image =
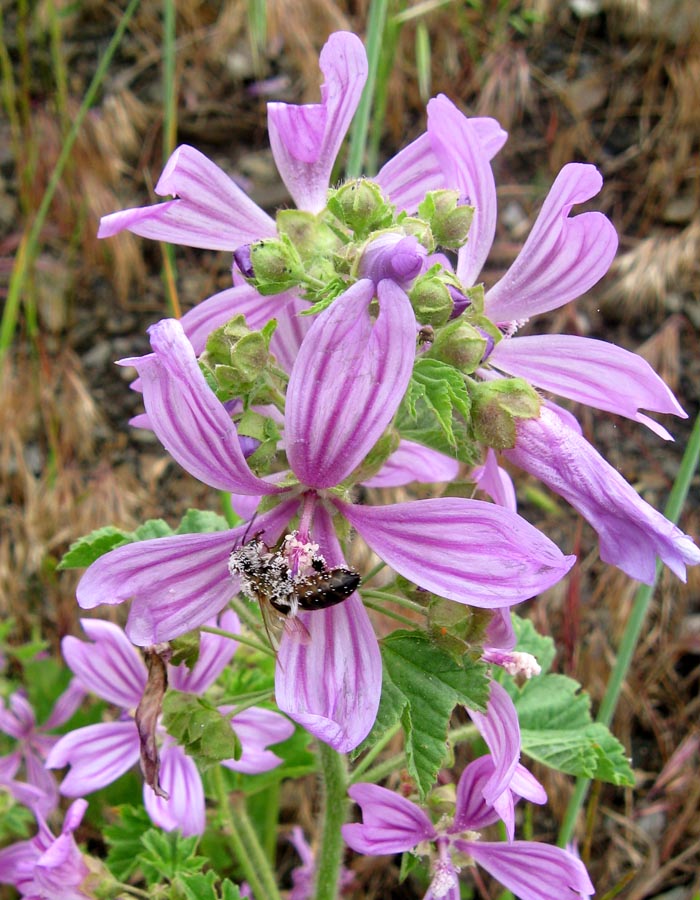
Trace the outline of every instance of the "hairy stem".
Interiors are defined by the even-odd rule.
[[[317,875],[315,900],[336,900],[344,850],[341,829],[347,818],[347,766],[345,757],[324,743],[319,743],[318,751],[323,787],[323,802],[321,843],[317,857]]]

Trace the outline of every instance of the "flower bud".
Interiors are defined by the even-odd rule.
[[[279,210],[276,217],[278,233],[287,236],[303,260],[316,259],[334,253],[343,246],[339,238],[328,225],[312,212],[294,209]]]
[[[384,279],[389,279],[405,287],[417,277],[426,266],[427,250],[412,236],[403,235],[393,232],[385,232],[373,238],[366,247],[359,262],[359,276],[365,278],[370,278],[377,284]]]
[[[418,322],[424,325],[440,326],[446,323],[451,315],[453,307],[453,301],[448,288],[438,276],[427,273],[418,279],[409,293],[409,298]]]
[[[451,249],[457,249],[465,244],[475,208],[460,202],[460,195],[458,191],[452,190],[440,190],[428,192],[418,208],[419,215],[428,222],[437,245]]]
[[[252,280],[259,293],[263,295],[270,295],[283,292],[299,284],[304,276],[303,266],[297,250],[285,234],[279,239],[267,239],[250,245],[250,267],[252,271]]]
[[[252,331],[246,326],[244,315],[239,315],[213,332],[208,338],[205,351],[200,358],[200,364],[208,370],[213,376],[217,392],[220,396],[229,398],[246,394],[266,374],[269,364],[269,341],[274,328],[267,327],[262,331]]]
[[[446,363],[466,374],[472,374],[481,363],[487,346],[487,339],[477,328],[460,318],[452,321],[437,331],[431,347],[426,355]]]
[[[516,445],[516,418],[537,418],[540,413],[540,399],[536,392],[525,380],[518,378],[509,378],[485,382],[470,382],[469,389],[472,405],[472,423],[477,439],[496,450],[511,449]]]
[[[372,231],[387,227],[392,223],[394,210],[390,203],[385,199],[379,185],[366,179],[357,179],[348,182],[336,190],[330,192],[327,205],[332,214],[354,232],[357,237],[368,236]]]

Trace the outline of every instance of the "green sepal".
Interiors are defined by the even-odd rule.
[[[270,238],[252,244],[250,248],[250,256],[253,273],[253,278],[249,279],[259,293],[265,296],[281,293],[298,285],[304,280],[304,267],[299,253],[287,234],[282,234],[279,239]]]
[[[241,754],[241,744],[231,725],[230,720],[204,698],[177,691],[170,690],[166,693],[163,703],[163,724],[167,731],[188,754],[204,764],[208,764],[229,759],[239,759]]]
[[[461,316],[437,330],[431,346],[425,353],[426,358],[436,359],[466,374],[471,374],[478,368],[482,361],[487,343],[486,338],[472,325]]]
[[[199,658],[200,648],[200,634],[199,630],[194,630],[173,639],[169,642],[172,653],[169,663],[173,666],[186,665],[191,670],[196,664]]]
[[[460,192],[455,190],[438,190],[428,192],[418,207],[418,215],[428,222],[437,245],[450,249],[459,249],[466,241],[474,213],[474,207],[460,203]]]
[[[508,378],[485,382],[469,382],[469,392],[472,403],[472,424],[476,438],[487,446],[497,450],[512,449],[516,441],[516,419],[521,418],[537,418],[540,413],[540,399],[537,393],[523,378]]]
[[[361,178],[347,182],[337,189],[329,192],[327,203],[328,209],[336,218],[353,232],[356,238],[362,239],[374,231],[388,227],[394,222],[395,208],[384,196],[379,185],[366,179]]]

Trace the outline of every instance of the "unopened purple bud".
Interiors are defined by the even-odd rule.
[[[251,244],[245,244],[236,249],[233,254],[234,260],[239,269],[244,276],[245,277],[250,279],[254,278],[254,272],[252,264],[251,251]]]
[[[454,285],[447,283],[447,288],[453,301],[453,310],[450,316],[450,320],[456,318],[472,305],[471,299],[464,294],[461,290]]]
[[[389,279],[405,287],[418,276],[426,267],[427,251],[413,235],[405,236],[394,233],[386,233],[375,238],[364,251],[360,265],[360,276],[372,279],[376,284],[385,279]]]

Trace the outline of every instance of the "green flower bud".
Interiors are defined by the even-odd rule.
[[[303,260],[312,260],[331,255],[343,246],[342,242],[333,230],[315,214],[301,210],[291,209],[279,210],[276,217],[277,227],[279,234],[287,236],[296,249]]]
[[[470,382],[469,389],[472,405],[472,423],[476,437],[487,446],[500,450],[514,448],[516,439],[516,419],[521,418],[537,418],[540,413],[540,399],[536,392],[525,380],[518,378],[510,378],[487,382]]]
[[[462,318],[457,318],[438,330],[431,347],[426,355],[446,363],[466,374],[472,374],[481,363],[488,340],[474,327]]]
[[[266,239],[250,246],[250,263],[252,270],[252,281],[258,292],[264,295],[270,295],[282,292],[298,285],[304,279],[304,271],[301,259],[298,252],[287,235],[282,235],[280,239]]]
[[[397,221],[400,226],[402,231],[409,235],[413,236],[431,253],[435,251],[436,243],[429,225],[421,219],[414,217],[405,216],[399,218]]]
[[[437,326],[442,325],[448,321],[453,309],[453,301],[448,289],[439,276],[433,275],[428,272],[416,280],[413,287],[409,293],[409,298],[418,322],[425,325]]]
[[[466,242],[474,211],[473,207],[459,203],[460,193],[454,190],[440,190],[428,192],[418,208],[419,215],[428,222],[437,245],[451,249],[458,249]]]
[[[365,237],[373,231],[390,226],[394,218],[394,208],[385,198],[379,186],[375,183],[365,179],[356,179],[348,182],[329,194],[327,206],[331,213],[341,222],[354,232],[357,237]]]
[[[209,374],[209,382],[214,384],[217,395],[222,399],[242,396],[250,392],[255,385],[266,377],[270,363],[269,344],[276,323],[270,323],[261,331],[252,331],[246,326],[244,315],[238,315],[215,331],[208,338],[205,351],[200,358],[200,364]]]

